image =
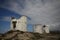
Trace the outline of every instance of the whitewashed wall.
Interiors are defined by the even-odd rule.
[[[17,20],[16,29],[17,30],[23,31],[27,31],[27,17],[25,16],[23,16]]]
[[[46,33],[50,33],[49,26],[47,24],[45,28],[44,29],[44,30]]]
[[[43,28],[41,24],[38,24],[34,25],[34,32],[36,32],[42,34],[43,32]]]
[[[35,24],[37,25],[33,25],[34,29],[34,32],[40,33],[41,34],[46,33],[50,33],[49,26],[47,24],[46,27],[42,27],[44,26],[40,24]]]

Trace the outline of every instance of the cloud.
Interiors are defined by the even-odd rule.
[[[11,18],[12,17],[4,16],[6,17],[2,17],[1,16],[0,21],[5,21],[10,22]]]
[[[50,28],[54,28],[55,27],[56,28],[57,23],[58,25],[60,25],[60,0],[9,0],[9,1],[5,1],[2,5],[1,7],[7,8],[7,9],[17,12],[18,14],[25,15],[31,18],[31,21],[28,22],[32,24],[46,24],[52,26]],[[54,24],[54,25],[51,24]],[[54,25],[55,25],[55,26]]]

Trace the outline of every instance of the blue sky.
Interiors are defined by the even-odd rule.
[[[10,18],[8,18],[13,16],[17,18],[21,17],[22,16],[16,13],[11,11],[4,8],[0,8],[0,33],[4,33],[8,31],[10,28]],[[32,27],[30,23],[28,26],[29,26],[28,29],[28,31],[32,31]]]

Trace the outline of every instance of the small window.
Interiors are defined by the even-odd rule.
[[[13,22],[13,27],[15,30],[16,26],[17,21],[13,21],[12,24]]]
[[[45,28],[46,26],[47,25],[42,26]]]

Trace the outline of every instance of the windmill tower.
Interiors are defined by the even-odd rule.
[[[43,32],[43,25],[39,24],[35,24],[34,27],[34,32],[36,32],[42,34]]]
[[[49,28],[49,26],[48,25],[36,24],[34,26],[34,32],[40,33],[41,34],[46,33],[50,33]]]
[[[43,26],[45,33],[50,33],[49,29],[49,25],[44,25],[46,26]]]
[[[24,31],[27,31],[27,16],[22,16],[21,18],[17,19],[17,22],[16,27],[17,25],[16,30]]]

